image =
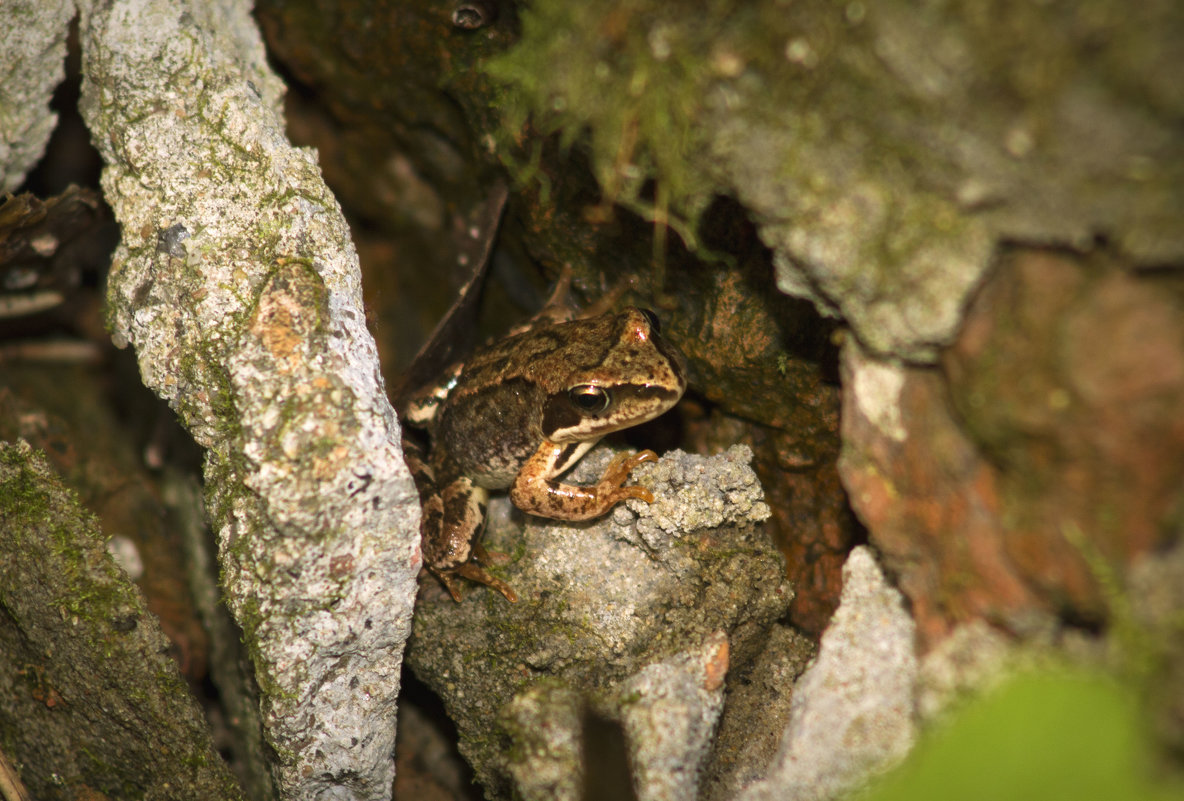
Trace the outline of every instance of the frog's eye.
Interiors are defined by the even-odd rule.
[[[601,387],[588,384],[582,384],[569,388],[568,395],[573,406],[580,412],[584,414],[597,414],[607,409],[611,402],[611,397],[608,391]]]
[[[653,333],[660,333],[660,324],[659,320],[654,312],[646,308],[639,308],[638,310],[646,319]]]

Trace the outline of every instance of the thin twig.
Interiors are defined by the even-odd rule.
[[[0,749],[0,795],[6,801],[32,801],[32,797],[28,792],[20,778],[14,766],[7,757],[7,755]]]

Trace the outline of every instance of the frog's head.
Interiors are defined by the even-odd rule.
[[[672,344],[662,338],[657,317],[648,310],[630,307],[611,318],[611,325],[605,329],[606,341],[601,343],[597,363],[589,365],[574,364],[561,390],[550,395],[545,402],[542,426],[548,440],[559,443],[595,440],[609,433],[644,423],[660,415],[675,405],[686,390],[685,362],[682,355]]]

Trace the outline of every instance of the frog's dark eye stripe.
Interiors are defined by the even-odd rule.
[[[568,392],[568,397],[574,407],[583,414],[598,414],[606,410],[611,402],[611,394],[602,387],[587,384],[573,386]]]

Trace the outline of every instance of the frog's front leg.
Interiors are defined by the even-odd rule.
[[[511,602],[516,602],[518,596],[509,585],[492,575],[473,560],[474,556],[484,552],[476,542],[484,526],[487,491],[472,484],[470,479],[461,476],[424,499],[421,532],[424,564],[444,585],[454,600],[460,602],[458,576],[487,585],[495,589]]]
[[[639,464],[659,459],[653,451],[647,450],[632,454],[619,454],[612,461],[599,481],[592,486],[580,486],[561,483],[554,478],[574,463],[593,443],[560,444],[544,441],[541,447],[528,459],[519,472],[510,490],[510,498],[516,506],[526,512],[543,517],[567,520],[584,520],[598,517],[606,513],[619,502],[633,497],[652,504],[653,496],[646,488],[634,485],[621,486]]]

